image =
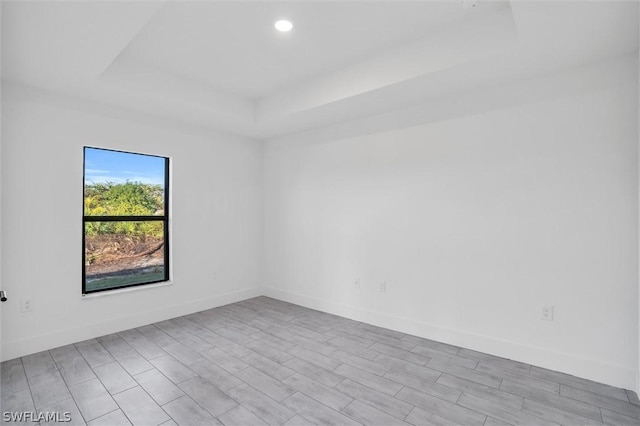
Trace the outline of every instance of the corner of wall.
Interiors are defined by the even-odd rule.
[[[260,282],[256,283],[262,296],[264,293],[264,289],[266,273],[266,203],[267,201],[265,187],[265,147],[266,141],[264,140],[259,140],[260,146],[260,154],[261,158],[260,167],[260,178],[259,180],[260,184],[259,188],[260,206],[261,211],[260,214],[260,237],[259,272]]]

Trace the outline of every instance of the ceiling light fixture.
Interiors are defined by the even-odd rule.
[[[282,32],[286,32],[290,31],[293,27],[293,25],[291,21],[284,19],[282,19],[275,22],[274,26],[278,31]]]

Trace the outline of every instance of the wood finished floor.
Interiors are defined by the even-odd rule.
[[[257,298],[47,351],[1,363],[1,412],[71,412],[72,424],[107,425],[306,425],[310,424],[365,425],[577,425],[591,424],[640,425],[640,402],[635,393],[563,374],[353,321],[264,297]]]

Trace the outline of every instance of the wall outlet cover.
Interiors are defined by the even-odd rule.
[[[553,321],[554,315],[554,309],[553,305],[544,305],[541,310],[541,319],[551,321]]]
[[[28,312],[32,311],[33,307],[32,299],[30,298],[25,298],[21,299],[21,312]]]

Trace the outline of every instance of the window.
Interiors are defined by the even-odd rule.
[[[82,293],[86,294],[126,287],[169,281],[169,228],[168,224],[169,198],[169,159],[164,157],[85,147],[84,152],[84,188]]]

